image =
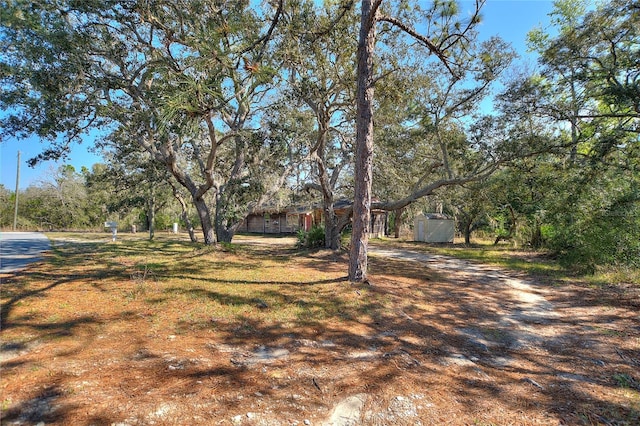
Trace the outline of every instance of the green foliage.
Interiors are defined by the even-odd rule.
[[[285,181],[298,188],[322,189],[325,202],[353,192],[354,95],[357,11],[341,2],[286,2],[283,13],[270,2],[221,2],[212,0],[176,5],[165,0],[150,2],[78,1],[37,2],[14,0],[0,3],[0,38],[8,47],[0,59],[0,108],[8,113],[0,118],[0,137],[36,135],[51,142],[38,159],[63,157],[73,139],[101,125],[108,133],[95,144],[108,152],[109,166],[91,171],[62,166],[50,180],[21,192],[20,224],[43,229],[95,228],[111,214],[128,227],[136,217],[154,218],[159,229],[168,228],[178,217],[169,186],[159,182],[177,181],[193,200],[204,200],[198,210],[203,231],[212,225],[209,207],[214,209],[219,240],[228,241],[251,204],[272,196]],[[467,185],[446,200],[467,234],[491,221],[497,236],[508,237],[533,248],[551,248],[566,265],[593,271],[602,265],[637,267],[640,257],[640,163],[638,85],[639,10],[633,0],[612,0],[589,9],[584,0],[557,0],[551,18],[554,30],[537,29],[529,35],[530,47],[540,55],[540,75],[515,75],[495,102],[497,115],[482,117],[482,107],[515,56],[507,44],[496,37],[478,43],[471,25],[460,44],[450,44],[464,28],[457,18],[463,11],[455,1],[440,0],[428,3],[383,2],[384,13],[410,25],[424,18],[432,41],[445,49],[451,71],[434,65],[435,58],[388,23],[381,27],[378,41],[386,46],[375,68],[381,78],[376,90],[375,195],[385,201],[401,200],[403,209],[438,190],[437,182]],[[13,193],[3,188],[0,192],[0,226],[11,226]],[[313,247],[325,243],[321,228],[298,234],[300,246]],[[295,169],[299,175],[287,181],[285,173]],[[490,178],[498,164],[504,168]]]
[[[216,205],[216,217],[215,221],[216,227],[216,232],[220,241],[230,242],[232,234],[230,230],[244,219],[248,212],[248,206],[250,202],[256,200],[264,190],[262,183],[258,180],[248,177],[243,179],[229,179],[227,184],[218,199]]]
[[[235,218],[240,217],[246,204],[235,188],[235,181],[248,178],[250,165],[262,171],[260,178],[272,170],[264,160],[268,155],[245,138],[246,127],[258,124],[263,109],[255,106],[265,100],[279,68],[272,46],[280,11],[271,3],[227,2],[222,9],[218,0],[206,0],[179,5],[163,0],[155,2],[81,2],[65,0],[42,3],[15,0],[1,3],[0,37],[9,47],[0,59],[0,77],[3,89],[0,93],[0,108],[9,112],[0,119],[0,133],[15,137],[37,135],[50,140],[48,147],[32,161],[63,157],[72,142],[94,129],[101,128],[107,136],[97,142],[98,147],[122,148],[124,157],[146,151],[174,176],[157,175],[153,179],[143,166],[138,181],[148,179],[155,183],[173,178],[188,191],[198,208],[206,243],[214,242],[210,210],[220,198],[224,204],[216,216],[223,227],[231,232]],[[163,200],[147,193],[141,198],[135,194],[128,198],[130,208],[138,208],[143,197],[149,210],[157,208]],[[131,183],[135,177],[125,173],[114,180]],[[288,151],[280,150],[272,153],[279,161]],[[127,163],[124,172],[137,170],[134,164]]]
[[[553,36],[539,28],[529,34],[529,46],[540,54],[541,74],[515,80],[498,100],[499,108],[509,114],[509,120],[522,123],[514,129],[525,136],[527,128],[535,130],[529,138],[529,145],[538,149],[549,147],[548,152],[530,160],[513,162],[508,169],[493,178],[496,206],[489,213],[496,223],[505,223],[504,206],[514,209],[509,221],[515,225],[515,238],[536,248],[541,246],[552,250],[563,264],[579,271],[593,273],[602,269],[638,268],[640,256],[640,195],[638,137],[639,121],[637,87],[638,82],[637,51],[640,39],[637,22],[638,12],[630,0],[616,0],[604,3],[589,12],[583,0],[562,0],[555,3],[551,21],[557,35]],[[539,136],[554,128],[544,139]]]
[[[325,236],[324,229],[318,226],[314,226],[310,231],[299,230],[297,234],[297,247],[302,248],[314,248],[323,247],[325,243]]]
[[[557,252],[563,264],[570,266],[583,271],[593,273],[598,266],[626,266],[634,268],[640,267],[640,195],[637,191],[624,193],[618,198],[611,197],[606,205],[599,205],[590,210],[586,200],[581,200],[578,211],[567,212],[562,209],[557,216],[550,219],[555,223],[545,228],[549,247]],[[593,204],[594,198],[589,197],[589,201]],[[611,196],[611,192],[606,193]]]
[[[4,185],[0,184],[0,228],[7,228],[13,225],[13,217],[15,198],[15,194],[7,189],[6,189]]]
[[[29,229],[54,230],[89,229],[96,229],[104,219],[98,216],[95,200],[91,198],[85,181],[85,177],[75,171],[73,167],[63,165],[43,181],[29,187],[19,193],[19,223]]]
[[[171,229],[175,220],[173,215],[165,213],[159,213],[155,215],[155,227],[159,230],[166,230]]]
[[[622,388],[633,389],[640,390],[640,383],[628,374],[624,373],[617,373],[612,376],[618,386]]]

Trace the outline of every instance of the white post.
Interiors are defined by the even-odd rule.
[[[117,222],[105,222],[104,226],[110,228],[110,229],[112,233],[112,241],[116,242],[117,230]]]

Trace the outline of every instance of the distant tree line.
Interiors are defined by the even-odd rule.
[[[121,231],[131,231],[134,225],[137,232],[149,232],[151,239],[155,229],[170,230],[174,222],[179,222],[181,229],[188,228],[182,214],[181,208],[170,189],[159,187],[153,197],[141,195],[140,189],[135,187],[129,188],[115,185],[113,181],[105,181],[105,176],[114,176],[106,173],[108,167],[103,164],[96,164],[91,171],[85,168],[78,172],[71,166],[62,166],[20,192],[17,221],[17,230],[64,231],[105,231],[104,221],[116,221]],[[0,185],[0,229],[9,230],[13,228],[15,193]],[[155,204],[150,206],[150,199],[155,200]]]

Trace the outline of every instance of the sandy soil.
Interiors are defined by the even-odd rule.
[[[223,318],[212,318],[208,325],[187,323],[179,332],[152,327],[156,318],[181,317],[175,312],[156,312],[141,302],[114,306],[99,283],[76,277],[63,277],[37,291],[21,289],[21,273],[4,276],[1,360],[2,424],[147,425],[227,424],[250,425],[354,424],[371,425],[635,425],[640,422],[640,296],[637,288],[590,289],[578,283],[555,286],[522,274],[453,259],[374,247],[371,254],[370,287],[355,286],[339,279],[330,284],[332,291],[358,298],[369,293],[386,306],[372,303],[366,316],[355,317],[344,311],[333,322],[301,323],[293,329],[261,324],[239,324]],[[322,251],[307,255],[316,263],[309,276],[319,270],[340,277],[346,270],[346,255]],[[267,250],[270,256],[277,256],[283,240],[259,240],[256,250]],[[46,275],[51,269],[43,262],[24,273]],[[74,319],[63,320],[63,312]]]

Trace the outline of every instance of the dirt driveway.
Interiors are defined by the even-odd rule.
[[[480,285],[486,289],[481,294],[475,293],[476,303],[480,303],[491,314],[485,326],[492,326],[492,334],[501,335],[500,341],[494,341],[482,331],[483,323],[474,323],[458,331],[485,352],[484,360],[508,365],[512,361],[503,358],[498,361],[491,359],[491,347],[496,347],[500,343],[507,343],[510,348],[534,347],[539,350],[543,344],[551,339],[560,338],[569,331],[558,326],[559,315],[553,304],[546,299],[550,297],[550,292],[546,287],[535,284],[532,280],[495,267],[450,257],[400,249],[378,248],[374,246],[369,252],[372,255],[391,259],[417,262],[425,267],[453,277],[461,286]]]
[[[468,367],[477,374],[469,381],[494,381],[487,369],[498,369],[517,372],[522,386],[529,387],[529,396],[522,395],[524,405],[533,404],[544,394],[551,400],[561,419],[559,424],[640,424],[640,394],[632,392],[640,390],[640,294],[639,288],[588,289],[581,286],[565,285],[561,287],[546,285],[524,274],[474,262],[444,256],[394,248],[377,247],[373,245],[369,252],[372,256],[416,263],[441,274],[454,284],[450,296],[457,300],[463,311],[472,314],[463,317],[453,329],[463,344],[442,358],[445,364]],[[591,402],[617,387],[630,388],[634,397],[619,406],[612,405],[604,409],[615,417],[626,407],[633,409],[627,420],[617,420],[595,413]]]

